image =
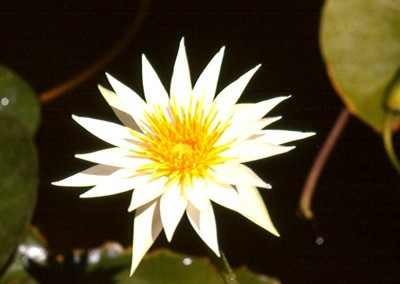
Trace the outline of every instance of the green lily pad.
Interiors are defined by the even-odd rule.
[[[243,284],[249,283],[254,284],[277,284],[282,283],[276,278],[260,274],[257,274],[251,271],[246,267],[241,267],[237,269],[235,269],[235,271],[236,275],[239,282]]]
[[[164,249],[160,249],[147,254],[142,261],[132,277],[129,277],[131,256],[130,250],[126,251],[116,244],[109,244],[100,250],[95,250],[89,253],[88,257],[89,261],[88,266],[88,270],[89,279],[99,281],[106,278],[99,276],[108,272],[113,272],[112,283],[122,284],[126,284],[130,283],[135,284],[195,284],[199,283],[216,284],[222,284],[224,283],[217,270],[211,263],[209,259],[204,257],[195,257],[177,253]],[[277,279],[254,273],[244,267],[235,270],[240,283],[253,284],[275,284],[280,283]],[[90,259],[97,260],[91,263]]]
[[[196,258],[178,254],[165,250],[160,250],[149,254],[141,263],[137,270],[131,278],[129,276],[129,271],[130,265],[116,275],[115,279],[116,283],[123,284],[127,283],[140,284],[162,284],[185,283],[190,284],[201,283],[222,284],[221,279],[217,272],[208,259],[204,258]]]
[[[13,71],[4,66],[0,65],[0,114],[6,114],[19,120],[27,129],[31,136],[33,136],[38,128],[40,117],[40,107],[35,93],[28,83]]]
[[[320,40],[322,53],[330,79],[335,89],[351,112],[374,129],[381,132],[385,114],[384,99],[386,87],[395,75],[400,66],[400,1],[354,0],[327,0],[323,8],[320,32]]]
[[[13,118],[0,115],[0,197],[0,272],[10,258],[21,239],[31,218],[35,204],[37,185],[37,157],[35,148],[31,137],[20,123]]]

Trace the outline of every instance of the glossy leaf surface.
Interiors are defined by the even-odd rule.
[[[30,136],[22,125],[13,118],[0,115],[0,197],[0,269],[5,265],[21,240],[32,215],[36,199],[37,183],[37,159],[36,150]]]
[[[328,73],[333,86],[351,112],[377,131],[381,131],[385,114],[384,103],[384,96],[387,86],[395,75],[400,66],[400,13],[400,1],[372,0],[326,0],[321,17],[320,37],[321,49]]]
[[[13,71],[2,65],[0,65],[0,114],[6,114],[13,117],[21,122],[23,126],[27,129],[29,133],[33,136],[38,128],[40,117],[40,107],[36,96],[33,90],[28,83]]]

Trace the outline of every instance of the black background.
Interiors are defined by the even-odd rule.
[[[262,62],[262,68],[257,72],[240,101],[253,102],[280,95],[293,94],[291,98],[274,109],[271,114],[284,116],[282,120],[274,124],[274,128],[318,132],[314,137],[293,143],[298,147],[289,153],[249,164],[261,177],[273,185],[273,190],[263,192],[268,209],[281,237],[277,238],[233,212],[214,205],[217,221],[219,242],[233,266],[247,264],[252,270],[277,277],[285,283],[334,282],[361,282],[394,283],[399,277],[400,180],[386,158],[379,135],[355,118],[351,118],[322,175],[314,196],[313,207],[318,223],[318,232],[325,238],[322,246],[315,243],[316,233],[310,224],[299,219],[296,215],[297,203],[309,168],[343,105],[330,85],[319,50],[318,31],[322,1],[152,1],[148,15],[135,38],[124,53],[106,67],[107,71],[142,95],[140,57],[145,53],[168,90],[172,69],[180,38],[184,35],[193,82],[215,53],[225,44],[226,50],[219,83],[219,90],[257,64]],[[104,74],[100,73],[75,90],[42,106],[42,121],[36,140],[40,158],[40,192],[33,223],[43,232],[54,252],[65,253],[72,249],[98,246],[108,240],[116,240],[127,246],[131,243],[133,214],[126,213],[131,193],[96,199],[78,199],[84,189],[57,188],[50,185],[50,181],[62,179],[91,165],[73,158],[73,154],[95,151],[107,146],[72,121],[70,114],[74,114],[117,121],[95,87],[99,83],[108,86]],[[0,62],[13,69],[30,82],[39,94],[71,77],[101,57],[123,34],[136,15],[140,3],[136,1],[0,1]],[[152,248],[167,247],[182,253],[205,255],[205,249],[184,216],[170,245],[162,233]]]

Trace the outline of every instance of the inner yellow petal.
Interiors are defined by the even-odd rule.
[[[139,151],[135,151],[135,155],[152,160],[153,162],[143,166],[137,171],[151,175],[155,179],[161,177],[167,177],[168,180],[167,184],[171,184],[176,182],[184,188],[192,182],[194,178],[208,179],[213,177],[210,174],[212,166],[218,164],[222,163],[229,159],[221,157],[220,154],[229,148],[233,141],[223,145],[214,146],[229,125],[229,119],[222,122],[215,123],[216,111],[214,104],[206,111],[201,100],[195,102],[191,99],[188,107],[179,106],[175,100],[171,99],[167,108],[155,106],[145,114],[147,130],[143,134],[133,133],[136,137],[143,141]]]

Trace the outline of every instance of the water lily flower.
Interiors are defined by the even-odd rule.
[[[224,51],[224,47],[213,57],[192,88],[190,73],[183,38],[179,47],[172,75],[169,95],[146,57],[142,55],[142,75],[145,101],[132,90],[107,73],[107,77],[115,93],[99,85],[100,91],[124,126],[101,120],[73,115],[73,119],[87,130],[114,147],[86,154],[80,154],[75,157],[99,164],[54,184],[58,186],[94,186],[80,197],[101,197],[133,190],[129,211],[135,211],[131,275],[134,271],[163,228],[168,242],[172,239],[175,230],[184,213],[199,236],[216,255],[220,255],[217,237],[216,223],[211,201],[235,211],[275,235],[280,236],[270,218],[258,189],[271,187],[244,163],[291,151],[295,147],[280,145],[292,141],[305,138],[315,133],[280,130],[264,130],[266,126],[276,121],[281,117],[263,118],[269,111],[288,97],[284,96],[253,103],[237,103],[244,89],[260,65],[247,72],[225,88],[215,97],[216,89]]]

